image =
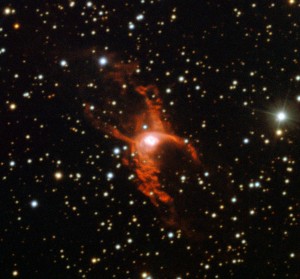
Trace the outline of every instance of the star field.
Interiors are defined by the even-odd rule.
[[[0,182],[0,278],[141,278],[152,279],[221,278],[299,278],[300,240],[299,220],[300,126],[300,2],[296,0],[264,1],[145,0],[117,1],[39,1],[19,0],[0,2],[0,101]],[[153,193],[144,184],[155,185],[154,190],[171,200],[172,204],[153,198]],[[140,150],[133,140],[141,138]]]

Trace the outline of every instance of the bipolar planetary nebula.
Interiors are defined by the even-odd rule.
[[[198,174],[204,171],[198,153],[201,146],[197,148],[188,140],[176,135],[168,118],[163,108],[163,103],[156,85],[140,85],[135,73],[138,68],[137,63],[125,64],[115,62],[115,63],[103,69],[100,74],[100,90],[94,97],[94,103],[84,102],[86,120],[100,132],[125,143],[129,148],[122,160],[123,164],[135,172],[135,182],[137,189],[145,195],[157,209],[165,226],[181,231],[183,235],[194,240],[200,240],[205,239],[204,228],[210,224],[201,219],[201,212],[205,207],[205,199],[212,200],[200,188]],[[187,174],[192,182],[183,189],[179,184],[179,177],[184,180]],[[115,113],[113,100],[118,100],[118,105],[123,108],[120,114]]]

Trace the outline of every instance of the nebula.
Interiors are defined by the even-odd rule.
[[[176,176],[186,168],[200,165],[200,161],[196,150],[192,144],[177,135],[172,131],[171,126],[163,114],[162,101],[159,95],[159,91],[157,87],[153,85],[142,86],[137,84],[133,76],[136,65],[125,65],[117,64],[104,71],[102,80],[103,84],[99,100],[93,103],[85,102],[85,113],[86,117],[95,128],[108,135],[124,142],[129,146],[130,155],[123,158],[123,163],[134,171],[136,177],[135,182],[139,191],[149,198],[152,204],[164,213],[162,218],[166,224],[175,228],[183,230],[187,230],[185,225],[180,221],[178,205],[181,201],[176,201],[179,190],[174,179],[169,177]]]

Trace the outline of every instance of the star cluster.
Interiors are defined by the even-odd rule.
[[[76,1],[66,0],[40,1],[16,0],[0,2],[0,75],[1,79],[0,138],[0,207],[1,211],[0,224],[1,278],[144,278],[149,279],[218,278],[299,278],[300,247],[299,212],[300,96],[300,39],[299,35],[300,2],[296,0],[272,1],[202,1],[190,0]],[[141,99],[123,93],[135,91],[123,72],[134,74],[136,86],[156,86],[161,100],[159,110],[161,125],[170,126],[182,146],[193,146],[201,164],[195,166],[179,152],[160,142],[160,135],[153,134],[148,123],[139,123],[142,132],[141,145],[146,149],[161,149],[161,188],[171,192],[178,209],[180,226],[172,225],[165,208],[158,209],[135,186],[138,175],[123,160],[135,159],[129,144],[118,136],[114,137],[107,131],[118,128],[120,119],[126,122],[128,131],[133,130],[128,115],[136,115]],[[84,112],[87,108],[101,120],[101,127],[94,127]],[[120,87],[110,84],[107,73],[117,81]],[[156,93],[146,92],[150,101],[157,99]]]

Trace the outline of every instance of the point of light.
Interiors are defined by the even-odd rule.
[[[285,120],[286,120],[287,116],[285,112],[281,111],[282,112],[278,112],[276,118],[277,116],[277,120],[281,122]]]
[[[151,274],[150,276],[147,272],[143,272],[141,277],[147,279],[152,279]]]
[[[54,176],[56,180],[60,180],[64,177],[63,176],[62,172],[56,171],[58,172],[55,172]]]
[[[120,148],[116,148],[118,147],[114,148],[113,153],[116,155],[120,154],[121,151]]]
[[[90,1],[86,3],[86,6],[90,8],[91,7],[93,6],[93,3]]]
[[[249,143],[249,139],[248,138],[244,138],[243,141],[244,144],[248,144]]]
[[[91,263],[94,264],[95,264],[100,261],[100,258],[97,258],[95,257],[91,259]]]
[[[295,253],[291,253],[290,256],[292,258],[296,257],[295,256]]]
[[[128,26],[130,30],[136,29],[135,28],[135,26],[131,21]]]
[[[100,57],[99,60],[98,59],[100,65],[103,66],[107,65],[108,61],[106,57]]]
[[[13,26],[14,29],[16,30],[20,28],[20,24],[19,23],[15,23]]]
[[[178,78],[179,82],[184,82],[185,78],[184,76],[179,76]]]
[[[136,20],[140,21],[144,19],[144,15],[142,14],[140,14],[136,16]]]
[[[146,136],[144,140],[145,143],[149,146],[155,146],[158,142],[159,141],[157,137],[150,135],[148,136]]]
[[[107,173],[106,177],[107,175],[107,180],[111,180],[114,176],[115,175],[111,172]]]
[[[284,132],[280,129],[279,128],[276,132],[277,137],[278,136],[281,136],[283,133]]]
[[[61,60],[60,62],[60,66],[65,67],[69,66],[68,65],[66,60]]]
[[[174,233],[173,232],[169,232],[168,234],[168,238],[173,238],[174,237]]]
[[[6,7],[4,10],[4,14],[7,15],[13,14],[12,13],[12,9],[10,7]]]
[[[12,110],[13,111],[14,110],[18,107],[17,106],[15,103],[11,103],[9,107],[11,111]]]
[[[30,206],[33,208],[39,207],[38,206],[39,204],[37,200],[33,200],[30,202]]]
[[[259,187],[261,186],[260,182],[255,182],[254,186],[258,188]]]
[[[24,98],[30,98],[30,96],[29,92],[24,92],[23,95]]]

